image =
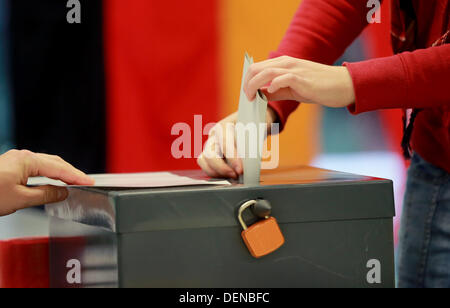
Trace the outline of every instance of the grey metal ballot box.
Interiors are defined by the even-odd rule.
[[[306,167],[299,167],[263,172],[260,185],[251,187],[235,184],[228,186],[192,186],[146,189],[70,188],[70,196],[65,202],[45,207],[50,218],[50,287],[154,287],[221,288],[334,287],[394,287],[393,218],[395,214],[392,181]],[[272,206],[272,216],[277,219],[286,243],[273,253],[258,259],[251,256],[241,237],[242,228],[237,219],[237,210],[244,201],[258,198],[268,200]],[[195,178],[204,177],[199,170],[179,173]],[[247,210],[243,218],[252,225],[252,213]]]

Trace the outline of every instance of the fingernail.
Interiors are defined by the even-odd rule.
[[[80,180],[81,184],[86,185],[93,185],[95,184],[95,180],[87,175],[83,175]]]
[[[93,177],[86,176],[86,178],[88,182],[88,184],[93,185],[95,184],[95,179],[91,178]]]

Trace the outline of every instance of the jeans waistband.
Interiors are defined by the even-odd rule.
[[[414,175],[424,177],[431,180],[431,179],[442,178],[442,179],[446,178],[450,178],[450,174],[444,170],[430,163],[421,157],[421,156],[414,152],[411,160],[411,164],[408,172],[414,173]]]

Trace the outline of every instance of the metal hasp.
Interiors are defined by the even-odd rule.
[[[251,206],[256,204],[257,203],[256,200],[249,200],[241,205],[239,209],[238,215],[238,219],[243,229],[243,230],[247,230],[248,228],[242,217],[243,212]]]

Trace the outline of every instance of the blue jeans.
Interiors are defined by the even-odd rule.
[[[450,287],[450,174],[443,170],[427,162],[418,155],[414,154],[408,173],[407,187],[404,201],[398,252],[398,288],[431,288]]]

